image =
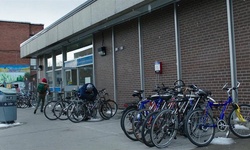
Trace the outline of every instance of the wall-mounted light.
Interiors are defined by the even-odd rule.
[[[41,65],[39,65],[38,68],[39,71],[42,71],[43,70],[43,66]]]
[[[103,46],[103,47],[98,48],[98,54],[101,56],[105,56],[106,54],[106,47]]]

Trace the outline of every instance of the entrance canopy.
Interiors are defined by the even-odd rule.
[[[115,0],[110,1],[102,0],[89,0],[84,3],[73,10],[52,24],[32,37],[25,41],[20,45],[21,51],[21,58],[35,58],[41,55],[48,54],[52,51],[64,46],[66,46],[72,43],[90,36],[95,32],[115,25],[137,17],[143,15],[161,7],[163,7],[171,3],[175,2],[180,0],[125,0],[127,1]],[[86,41],[88,46],[92,41],[92,39]]]

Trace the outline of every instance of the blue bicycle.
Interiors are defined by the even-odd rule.
[[[160,111],[161,110],[165,108],[167,103],[170,99],[172,97],[171,93],[167,92],[164,88],[164,93],[159,93],[161,92],[157,91],[157,94],[153,95],[147,99],[145,104],[144,105],[144,106],[148,104],[149,102],[149,107],[145,108],[139,108],[135,114],[135,117],[133,118],[132,125],[133,132],[135,136],[139,141],[143,142],[142,129],[143,122],[144,122],[148,115],[152,112]]]
[[[240,84],[239,81],[237,87],[227,87],[227,84],[224,85],[222,89],[227,91],[228,99],[221,103],[217,103],[214,99],[207,95],[207,102],[206,106],[202,109],[196,109],[189,113],[185,126],[186,135],[191,142],[199,147],[206,146],[213,140],[215,135],[216,129],[220,131],[226,131],[230,129],[232,133],[241,138],[250,138],[250,105],[245,104],[239,105],[233,102],[233,100],[230,94],[232,90],[237,90]],[[228,120],[226,119],[225,114],[226,110],[228,109],[230,104],[232,105],[232,109],[228,116]],[[220,110],[219,117],[215,118],[215,115],[213,115],[212,110],[219,109]]]
[[[161,101],[157,99],[152,100],[152,98],[148,97],[150,98],[142,99],[141,93],[142,95],[143,90],[136,90],[135,92],[134,90],[133,96],[135,96],[139,98],[139,101],[136,106],[132,105],[134,106],[129,107],[129,109],[126,109],[121,118],[120,125],[121,123],[121,127],[125,135],[130,139],[134,141],[136,141],[139,139],[141,139],[133,132],[137,129],[135,128],[133,128],[133,121],[135,117],[137,112],[140,110],[145,110],[149,108],[149,107],[158,107],[159,105],[162,101]],[[164,91],[167,89],[164,87],[157,87],[159,88],[155,91],[159,90]],[[143,112],[145,116],[150,112],[144,111],[146,112]],[[156,103],[159,103],[158,106],[157,105]],[[139,125],[138,123],[137,125]]]

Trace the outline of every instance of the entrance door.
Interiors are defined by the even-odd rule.
[[[81,86],[87,83],[93,83],[93,65],[91,64],[92,65],[83,66],[78,68],[79,70],[79,85]]]
[[[66,70],[66,85],[77,85],[77,69],[69,69],[71,70]]]

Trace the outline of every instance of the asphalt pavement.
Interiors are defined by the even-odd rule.
[[[120,123],[121,111],[117,112],[119,113],[110,120],[100,120],[90,121],[78,123],[73,123],[68,120],[56,120],[52,121],[45,118],[44,114],[38,111],[37,114],[33,114],[34,108],[28,108],[24,109],[18,108],[17,111],[17,120],[14,122],[19,125],[4,128],[0,128],[0,150],[56,150],[54,149],[63,150],[148,150],[155,150],[159,148],[154,147],[150,148],[143,144],[137,141],[132,141],[126,137],[120,127]],[[165,149],[172,150],[232,150],[236,149],[241,150],[250,150],[250,139],[240,139],[234,136],[230,136],[234,142],[229,145],[218,145],[210,144],[209,146],[205,147],[198,148],[194,145],[186,138],[178,134],[177,139],[173,140],[171,144]]]

